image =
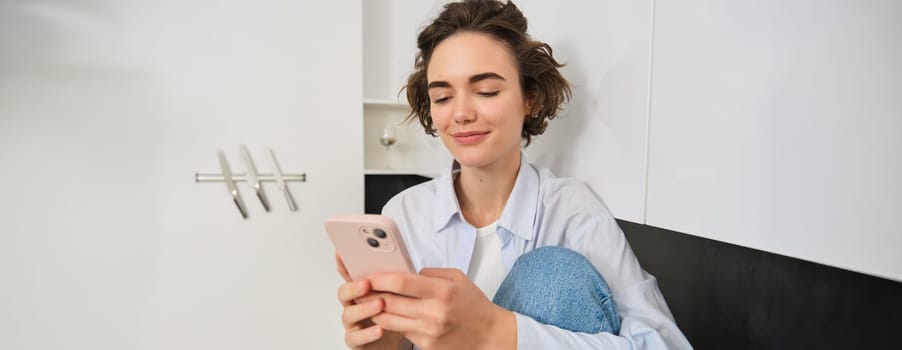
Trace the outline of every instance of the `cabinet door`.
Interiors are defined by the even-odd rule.
[[[696,0],[680,2],[655,2],[654,49],[650,129],[647,224],[902,281],[902,240],[896,219],[902,207],[902,160],[899,156],[902,105],[898,96],[902,95],[902,32],[898,23],[902,17],[902,3],[895,1],[755,1],[733,2]]]
[[[333,250],[321,225],[330,213],[363,211],[361,28],[360,2],[222,1],[181,0],[104,2],[81,0],[62,2],[13,1],[0,4],[0,181],[4,186],[0,218],[0,349],[322,349],[343,347]],[[250,217],[242,219],[223,183],[194,183],[195,172],[220,173],[216,150],[224,150],[234,173],[245,173],[238,150],[241,143],[247,145],[260,173],[272,172],[265,149],[271,148],[285,173],[307,173],[307,183],[289,183],[299,210],[289,211],[285,200],[272,182],[264,185],[272,211],[267,214],[249,185],[238,184]]]

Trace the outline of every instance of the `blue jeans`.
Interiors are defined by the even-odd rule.
[[[540,322],[575,332],[592,333],[606,332],[618,334],[620,329],[620,319],[615,309],[610,289],[602,276],[586,258],[573,250],[554,246],[546,246],[534,250],[519,257],[500,286],[494,298],[494,303],[508,310],[528,316]]]

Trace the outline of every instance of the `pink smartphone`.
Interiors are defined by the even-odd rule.
[[[415,272],[404,243],[396,225],[390,218],[381,215],[363,214],[341,214],[329,217],[325,224],[326,229],[338,255],[340,256],[352,279],[357,280],[375,273],[396,272]]]

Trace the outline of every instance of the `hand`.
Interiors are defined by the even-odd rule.
[[[336,254],[336,263],[339,273],[346,282],[338,289],[338,297],[343,307],[342,320],[345,330],[345,344],[352,349],[410,349],[410,345],[398,332],[386,332],[382,327],[371,322],[370,318],[382,312],[384,307],[384,301],[376,295],[370,293],[371,284],[368,280],[352,281],[341,259]],[[377,296],[365,302],[355,302],[355,300],[368,295]]]
[[[401,273],[378,274],[369,277],[371,291],[391,293],[377,296],[383,301],[383,312],[371,317],[373,322],[384,329],[399,332],[412,342],[424,349],[516,349],[516,320],[514,314],[492,303],[477,286],[473,283],[459,269],[425,268],[419,274]],[[366,297],[359,301],[366,303],[372,302],[376,297]]]

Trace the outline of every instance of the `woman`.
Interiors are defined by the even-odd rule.
[[[571,93],[549,46],[531,39],[526,33],[527,21],[513,3],[474,0],[450,4],[418,37],[419,56],[406,88],[413,118],[417,118],[431,136],[439,136],[456,161],[441,177],[399,193],[382,210],[398,224],[419,274],[382,274],[345,284],[339,288],[347,345],[353,348],[410,348],[408,341],[422,349],[446,349],[691,348],[673,320],[653,277],[642,270],[610,212],[581,181],[555,178],[547,169],[539,169],[527,163],[519,148],[544,131],[547,120],[553,118]],[[339,259],[339,271],[349,280]]]

